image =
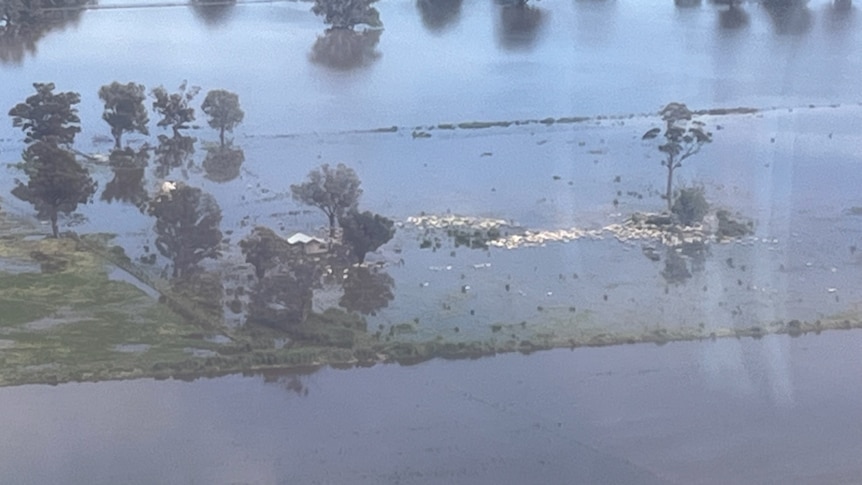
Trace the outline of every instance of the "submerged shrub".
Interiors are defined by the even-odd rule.
[[[703,187],[688,187],[679,190],[672,206],[671,211],[674,216],[678,219],[680,223],[686,226],[690,226],[702,222],[709,209],[709,204],[706,200]]]

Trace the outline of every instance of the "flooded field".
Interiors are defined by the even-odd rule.
[[[593,483],[853,483],[862,432],[842,420],[862,403],[852,391],[852,343],[861,324],[862,157],[862,50],[858,7],[823,1],[780,6],[773,2],[677,7],[670,0],[620,1],[546,0],[515,5],[490,1],[380,1],[381,29],[328,30],[306,2],[155,4],[102,0],[24,32],[0,25],[0,106],[8,110],[33,94],[34,81],[79,94],[80,133],[66,147],[96,185],[90,200],[59,216],[56,241],[48,216],[39,221],[25,189],[34,177],[32,144],[8,117],[0,133],[0,385],[251,373],[191,382],[141,381],[0,388],[0,406],[24,410],[49,397],[44,411],[55,418],[19,452],[0,453],[0,474],[40,484],[69,474],[67,463],[83,459],[61,441],[40,478],[35,473],[45,436],[80,433],[68,423],[99,421],[79,404],[84,394],[99,395],[108,420],[84,434],[107,467],[72,475],[74,483],[498,483],[505,476],[561,484],[577,476]],[[121,142],[103,119],[99,88],[114,81],[144,84],[150,131],[128,129]],[[705,129],[678,143],[695,151],[675,169],[671,192],[703,195],[703,212],[690,224],[667,214],[667,148],[674,124]],[[303,203],[297,189],[325,164],[350,175],[361,189],[343,208]],[[154,467],[118,469],[149,443],[179,443],[186,438],[231,444],[175,464],[170,453],[151,457]],[[208,122],[201,103],[220,88],[237,94],[245,117],[225,135]],[[197,119],[161,123],[150,92],[160,85],[189,99]],[[325,364],[348,366],[482,356],[482,360],[283,375],[273,369]],[[215,420],[252,407],[261,414],[227,419],[224,430],[205,426],[195,412],[204,400]],[[307,417],[325,400],[327,417],[285,422],[282,407]],[[692,111],[672,121],[658,112],[673,101]],[[831,435],[841,451],[829,457],[801,447],[825,445]],[[108,402],[119,393],[138,403],[127,413]],[[422,414],[407,396],[437,396]],[[136,437],[120,452],[114,442],[120,432]],[[368,439],[382,444],[378,455],[359,445]],[[21,434],[24,428],[6,420],[0,427]],[[833,399],[842,404],[821,422]],[[665,399],[692,392],[691,402]],[[275,449],[296,449],[288,461]],[[335,416],[352,399],[349,415]]]

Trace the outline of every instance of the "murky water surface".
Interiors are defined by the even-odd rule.
[[[112,483],[286,483],[523,483],[704,484],[857,483],[862,431],[858,417],[862,391],[855,381],[862,370],[858,356],[862,333],[850,331],[795,338],[777,336],[743,340],[552,351],[527,356],[507,355],[473,361],[436,361],[413,367],[383,366],[345,371],[326,369],[306,375],[235,376],[190,382],[145,380],[0,389],[0,428],[5,438],[0,445],[0,472],[11,483],[107,484]]]
[[[367,259],[381,268],[362,290],[369,331],[408,328],[403,340],[477,341],[534,339],[571,332],[633,334],[685,327],[713,331],[858,313],[862,225],[860,161],[862,37],[857,6],[843,11],[822,0],[784,10],[753,3],[732,11],[709,4],[677,9],[671,1],[540,1],[520,9],[487,1],[382,1],[378,4],[385,31],[335,39],[302,1],[229,5],[219,9],[183,6],[130,8],[119,1],[106,1],[72,19],[30,41],[0,43],[0,106],[5,110],[31,94],[33,81],[54,81],[58,89],[81,92],[82,129],[74,148],[97,157],[111,151],[97,88],[114,80],[174,88],[184,79],[205,89],[225,88],[238,93],[246,115],[232,142],[244,155],[238,163],[219,166],[205,156],[219,136],[207,127],[192,130],[196,151],[178,165],[151,159],[138,175],[95,162],[89,167],[101,190],[114,190],[61,221],[61,230],[111,233],[134,261],[153,257],[154,219],[137,208],[167,180],[181,180],[212,195],[221,209],[225,256],[203,265],[234,289],[245,276],[230,268],[242,259],[236,245],[257,224],[282,233],[316,232],[327,219],[291,200],[289,188],[319,164],[343,162],[355,169],[365,190],[359,205],[398,222],[396,237]],[[300,376],[228,377],[191,383],[148,381],[0,389],[3,439],[0,474],[17,483],[497,483],[503,481],[569,483],[574,476],[587,483],[849,483],[858,476],[860,395],[850,376],[858,375],[858,331],[792,339],[787,337],[585,350],[345,372],[330,370]],[[634,211],[660,211],[664,175],[657,150],[640,136],[661,121],[651,114],[672,100],[695,109],[753,107],[759,112],[702,115],[715,140],[677,172],[678,183],[702,185],[710,202],[754,223],[754,234],[678,256],[655,241],[601,237],[515,248],[468,248],[408,223],[410,216],[450,214],[507,221],[507,231],[599,230],[624,221]],[[32,218],[32,207],[8,194],[22,173],[9,165],[21,159],[22,135],[8,123],[0,123],[0,193],[5,212]],[[345,290],[331,284],[315,291],[315,310],[337,305]],[[517,121],[508,126],[448,129],[447,123]],[[169,277],[171,261],[158,255],[146,271]],[[0,272],[37,271],[23,262],[0,259]],[[153,137],[128,136],[131,146],[159,143]],[[580,122],[538,122],[572,116],[592,117]],[[121,271],[111,277],[142,285]],[[682,272],[667,271],[673,261],[683,264]]]

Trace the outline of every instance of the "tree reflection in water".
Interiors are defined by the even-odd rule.
[[[52,31],[64,29],[68,26],[77,24],[83,11],[80,7],[95,2],[88,0],[56,0],[52,2],[36,0],[3,0],[0,4],[0,63],[9,64],[21,64],[28,55],[32,56],[36,54],[38,42]]]
[[[342,280],[343,294],[339,301],[339,305],[350,311],[354,311],[366,315],[375,315],[377,311],[386,307],[394,298],[394,291],[395,281],[388,273],[376,267],[354,266],[347,269]]]
[[[525,2],[519,1],[517,3],[503,6],[500,11],[499,43],[503,48],[513,50],[524,50],[533,48],[545,23],[545,11],[529,5]]]
[[[112,180],[106,184],[100,199],[109,203],[116,201],[130,204],[136,207],[143,213],[149,201],[149,196],[144,188],[144,173],[149,161],[149,149],[146,145],[137,151],[128,147],[124,149],[114,150],[110,156],[110,165],[114,176]]]
[[[813,15],[811,11],[807,6],[805,0],[766,0],[762,4],[767,11],[772,21],[776,33],[780,35],[800,35],[808,33],[813,25]]]
[[[174,168],[179,168],[188,169],[193,163],[192,156],[195,150],[194,145],[197,140],[193,137],[181,135],[177,136],[169,137],[165,135],[158,135],[159,143],[155,149],[155,176],[161,179],[166,178]],[[183,174],[187,179],[187,173]]]
[[[728,30],[741,28],[747,26],[749,22],[749,15],[744,9],[736,5],[736,2],[732,2],[728,9],[720,10],[719,13],[719,26],[723,29],[728,29]]]
[[[706,257],[709,253],[708,246],[702,242],[696,242],[692,243],[685,243],[680,246],[666,248],[664,266],[660,274],[669,285],[678,285],[686,283],[696,273],[703,272],[705,268]]]
[[[461,12],[462,0],[417,0],[416,6],[419,10],[424,27],[431,32],[439,32],[455,24],[459,19]]]
[[[206,174],[206,178],[215,182],[223,183],[231,181],[237,178],[240,174],[241,167],[245,159],[244,152],[241,148],[237,148],[230,146],[209,148],[208,147],[206,156],[203,162],[203,168]]]
[[[236,4],[236,0],[191,0],[190,5],[194,13],[203,23],[209,27],[217,27],[226,23],[230,18],[233,13],[233,8]]]
[[[336,70],[351,70],[369,65],[379,58],[380,54],[376,49],[382,33],[382,29],[367,29],[360,31],[355,31],[351,29],[337,28],[330,28],[325,31],[323,35],[318,37],[312,48],[310,60],[316,64]]]

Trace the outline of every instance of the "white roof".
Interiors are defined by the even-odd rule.
[[[326,242],[323,240],[300,232],[295,234],[291,236],[287,239],[288,244],[294,245],[298,243],[303,244],[307,244],[312,241],[317,242],[322,244]]]

